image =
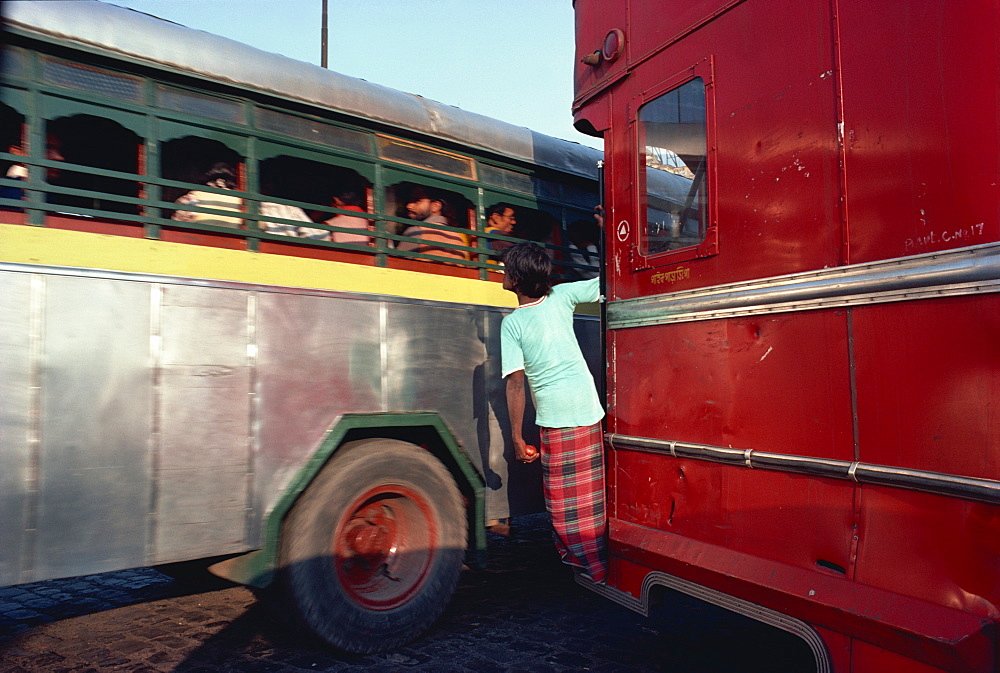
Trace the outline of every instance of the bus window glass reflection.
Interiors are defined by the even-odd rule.
[[[646,207],[645,250],[647,254],[655,254],[696,245],[704,239],[707,219],[706,176],[706,114],[704,85],[702,78],[696,78],[645,104],[639,111],[640,140],[639,155],[643,166],[646,185],[645,201]]]

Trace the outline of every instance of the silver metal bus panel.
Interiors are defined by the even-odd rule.
[[[499,361],[499,328],[503,309],[311,290],[2,263],[0,275],[0,523],[0,585],[13,584],[248,551],[261,547],[265,518],[339,418],[350,413],[437,411],[486,482],[486,520],[543,510],[539,468],[516,463],[506,430],[506,403]],[[599,321],[580,317],[578,330],[592,367],[597,369]]]

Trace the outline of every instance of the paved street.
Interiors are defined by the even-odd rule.
[[[419,640],[395,652],[364,657],[339,654],[268,612],[248,589],[196,573],[182,571],[180,580],[149,568],[0,589],[0,672],[112,671],[209,673],[226,671],[284,673],[311,671],[359,671],[470,672],[661,671],[692,673],[810,670],[808,650],[792,638],[679,595],[648,620],[578,587],[556,557],[544,516],[518,518],[512,537],[490,536],[490,563],[488,569],[465,571],[452,603],[432,630]]]

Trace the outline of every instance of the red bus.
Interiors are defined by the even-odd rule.
[[[642,612],[664,587],[692,594],[797,634],[810,644],[820,671],[996,671],[1000,584],[1000,246],[998,139],[1000,55],[997,8],[994,2],[811,0],[576,0],[575,122],[578,129],[604,138],[606,150],[607,352],[610,574],[604,593]]]

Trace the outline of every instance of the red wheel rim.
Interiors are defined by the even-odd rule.
[[[372,610],[388,610],[406,603],[423,588],[436,553],[439,535],[432,508],[424,495],[399,485],[386,485],[369,489],[354,501],[338,524],[333,538],[333,555],[337,579],[347,595],[359,605]]]

